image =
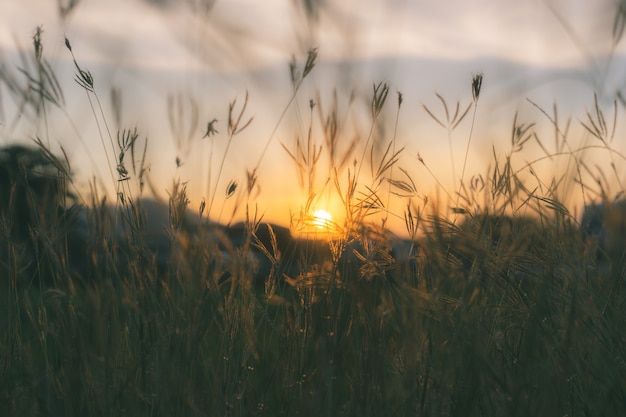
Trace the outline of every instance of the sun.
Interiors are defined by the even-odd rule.
[[[332,221],[332,217],[328,211],[324,210],[318,210],[313,213],[313,225],[319,229],[328,229],[331,225]]]

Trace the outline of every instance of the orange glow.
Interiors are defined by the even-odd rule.
[[[332,217],[328,211],[324,210],[318,210],[313,213],[313,225],[320,229],[326,230],[331,227],[332,221]]]
[[[293,223],[292,232],[298,236],[310,239],[320,239],[325,240],[334,238],[338,235],[339,231],[338,227],[329,210],[319,209],[305,214],[304,213],[297,217]]]

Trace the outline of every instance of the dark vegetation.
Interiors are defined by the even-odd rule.
[[[166,204],[150,200],[114,207],[85,208],[71,205],[60,163],[42,148],[10,147],[3,151],[3,212],[3,301],[8,313],[3,320],[3,397],[8,415],[88,415],[121,412],[120,404],[139,413],[234,414],[365,414],[470,414],[556,412],[566,409],[576,416],[623,409],[622,381],[618,358],[623,354],[623,295],[622,256],[604,235],[607,224],[623,221],[621,205],[595,206],[585,212],[582,233],[574,220],[467,213],[459,223],[438,216],[425,221],[425,237],[404,244],[371,229],[332,243],[293,238],[289,230],[276,225],[239,223],[229,227],[204,223],[190,212],[176,229],[166,223],[171,221]],[[63,239],[41,238],[44,233]]]
[[[49,284],[58,278],[58,272],[67,273],[68,239],[72,237],[68,227],[72,213],[70,209],[66,211],[67,203],[73,198],[66,188],[65,165],[62,161],[43,148],[28,147],[20,145],[12,145],[0,149],[0,233],[2,240],[0,244],[1,275],[11,278],[14,283],[19,281],[31,283],[37,277],[44,277]],[[21,278],[17,278],[18,271]]]

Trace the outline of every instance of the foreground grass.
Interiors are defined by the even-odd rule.
[[[432,233],[416,275],[372,276],[370,280],[347,274],[281,292],[270,298],[254,288],[244,270],[236,269],[229,279],[222,280],[211,264],[205,248],[190,245],[171,271],[157,273],[150,264],[131,263],[112,276],[102,274],[81,282],[70,278],[52,288],[22,287],[8,280],[2,288],[1,395],[5,415],[417,415],[618,415],[624,411],[626,384],[623,377],[626,354],[623,275],[613,264],[602,270],[584,261],[585,254],[577,233],[553,226],[543,229],[546,249],[526,240],[526,247],[493,243],[486,229],[455,228],[451,235],[441,231]],[[464,247],[451,248],[445,236],[478,242],[469,269],[462,265]]]

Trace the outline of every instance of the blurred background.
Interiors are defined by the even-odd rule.
[[[285,224],[305,206],[312,191],[316,196],[311,210],[324,209],[340,222],[343,209],[334,187],[331,157],[322,152],[311,188],[300,183],[297,169],[288,152],[297,153],[297,140],[306,142],[310,130],[314,146],[324,145],[324,123],[334,111],[338,125],[338,153],[344,156],[355,139],[358,146],[338,172],[340,184],[347,184],[348,169],[358,170],[354,162],[366,154],[360,179],[366,186],[372,177],[365,144],[373,145],[375,161],[392,141],[395,152],[403,148],[398,161],[415,182],[414,205],[455,194],[462,175],[466,184],[473,176],[484,175],[495,160],[511,153],[513,121],[536,134],[516,156],[520,167],[549,153],[557,154],[565,149],[558,136],[567,131],[567,146],[584,146],[596,140],[581,124],[597,114],[594,93],[610,129],[611,148],[624,152],[622,91],[626,88],[626,63],[622,35],[626,2],[619,0],[446,0],[437,2],[417,0],[268,0],[261,2],[249,0],[3,0],[0,5],[0,144],[32,142],[37,136],[57,153],[62,146],[69,156],[78,190],[87,202],[92,182],[113,202],[119,185],[115,168],[117,130],[137,128],[141,148],[146,139],[150,189],[143,194],[166,198],[175,178],[186,184],[192,208],[216,195],[210,217],[224,222],[245,216],[247,174],[254,170],[257,176],[253,202],[266,220]],[[38,26],[42,29],[43,56],[56,76],[63,96],[58,105],[48,104],[42,112],[31,111],[20,98],[35,67],[32,39]],[[588,150],[589,166],[603,167],[616,160],[619,174],[608,172],[605,185],[613,194],[621,190],[622,158],[612,159],[605,149]],[[534,167],[546,182],[563,175],[574,184],[571,158],[552,157]],[[295,95],[289,67],[294,58],[300,74],[312,47],[318,50],[316,65]],[[234,102],[234,112],[237,116],[249,94],[242,123],[253,117],[251,124],[228,141],[229,104]],[[97,100],[75,82],[76,68],[64,39],[68,39],[80,68],[92,74]],[[381,114],[372,125],[371,102],[377,84],[386,82],[390,92]],[[383,199],[392,214],[391,226],[401,234],[406,198]],[[574,214],[595,195],[582,195],[569,185],[560,196]],[[459,102],[460,113],[470,106],[469,114],[453,129],[446,128],[444,100],[451,116]],[[472,96],[472,78],[484,74],[479,99]],[[210,121],[217,133],[206,135]],[[555,107],[560,131],[555,133]],[[405,179],[400,169],[391,174]],[[404,100],[398,110],[398,91]],[[614,114],[618,121],[612,134]]]

